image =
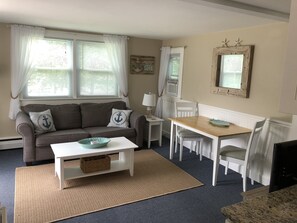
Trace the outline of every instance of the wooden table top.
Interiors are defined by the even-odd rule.
[[[210,118],[205,117],[201,116],[194,116],[190,117],[185,117],[169,118],[169,120],[173,121],[179,124],[187,126],[209,134],[214,136],[219,137],[229,136],[242,134],[251,133],[252,130],[247,128],[241,127],[231,123],[229,127],[223,127],[215,126],[209,123]]]

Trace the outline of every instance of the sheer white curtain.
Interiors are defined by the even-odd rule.
[[[11,98],[10,103],[9,118],[15,120],[17,113],[19,112],[20,106],[19,96],[25,85],[30,76],[30,72],[32,71],[34,60],[36,56],[37,52],[37,42],[33,40],[44,37],[45,28],[41,28],[18,25],[12,25],[11,28]]]
[[[162,98],[163,92],[165,88],[167,73],[168,65],[170,56],[170,52],[171,48],[169,47],[162,47],[161,50],[160,68],[159,72],[158,87],[158,97],[157,104],[155,112],[155,115],[158,117],[162,117]]]
[[[126,102],[127,107],[130,107],[128,95],[128,84],[127,59],[128,55],[127,46],[127,39],[129,39],[125,36],[105,35],[103,35],[103,38],[106,45],[108,54],[111,61],[113,71],[116,76],[119,87],[120,93],[121,98]]]

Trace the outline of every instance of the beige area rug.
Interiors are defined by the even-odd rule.
[[[58,178],[54,176],[54,164],[48,164],[30,167],[22,167],[16,169],[14,223],[27,222],[34,223],[51,222],[101,210],[135,202],[188,189],[203,185],[203,184],[166,159],[152,150],[141,150],[135,152],[135,159],[134,176],[130,177],[128,170],[124,171],[66,181],[66,188],[63,190],[59,190]]]

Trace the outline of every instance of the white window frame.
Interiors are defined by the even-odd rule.
[[[27,93],[27,82],[22,92],[21,97],[22,100],[40,100],[57,99],[73,99],[74,97],[74,93],[73,93],[75,89],[73,88],[77,87],[73,85],[73,82],[76,77],[74,76],[76,75],[74,70],[72,70],[72,73],[70,77],[70,95],[68,96],[47,96],[49,97],[41,96],[28,96]],[[67,40],[72,41],[72,52],[74,49],[74,41],[68,38],[61,38],[49,37],[45,37],[46,40],[46,38],[54,40]],[[72,67],[74,67],[74,64],[72,64]],[[70,62],[73,63],[73,61]]]
[[[166,86],[166,91],[165,91],[167,96],[179,99],[181,98],[182,84],[183,67],[184,55],[184,47],[177,47],[175,48],[171,48],[170,54],[179,54],[180,56],[180,65],[179,69],[178,80],[177,81],[173,81],[168,78],[168,76],[167,75]],[[169,90],[170,87],[172,87],[172,85],[177,85],[177,93],[171,93]]]
[[[89,95],[87,96],[81,95],[81,92],[79,90],[80,85],[79,80],[80,79],[77,64],[78,63],[77,56],[75,54],[77,54],[77,49],[76,47],[79,46],[76,43],[74,44],[75,50],[74,55],[75,59],[76,57],[74,66],[75,70],[75,74],[76,86],[75,84],[76,90],[76,94],[77,98],[106,98],[114,97],[119,95],[119,88],[116,79],[117,89],[118,87],[116,95],[110,95],[112,96],[106,95],[100,95],[102,96],[94,95]],[[105,43],[102,41],[97,41],[76,39],[75,41],[95,42],[100,43]],[[112,70],[108,72],[111,74],[112,74]]]
[[[21,95],[21,100],[24,101],[36,101],[41,100],[45,101],[50,100],[67,100],[67,101],[71,100],[100,99],[107,100],[120,99],[119,94],[119,89],[118,87],[117,94],[118,95],[110,96],[80,96],[78,93],[78,84],[79,78],[76,71],[77,67],[76,53],[77,53],[76,45],[76,41],[81,41],[100,42],[104,42],[103,37],[102,35],[91,34],[61,31],[51,30],[47,30],[46,29],[44,38],[58,39],[62,39],[69,40],[73,41],[72,49],[73,53],[73,71],[71,79],[72,81],[72,85],[70,86],[71,94],[69,97],[62,96],[60,97],[53,97],[55,96],[47,97],[30,97],[26,96],[23,92]]]

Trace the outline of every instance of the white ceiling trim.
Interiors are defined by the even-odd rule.
[[[257,16],[270,19],[275,19],[281,21],[288,21],[289,19],[289,13],[287,13],[279,11],[261,7],[248,4],[231,0],[179,0],[181,1],[188,2],[201,5],[220,9],[225,10],[236,12],[243,13],[250,15]]]

